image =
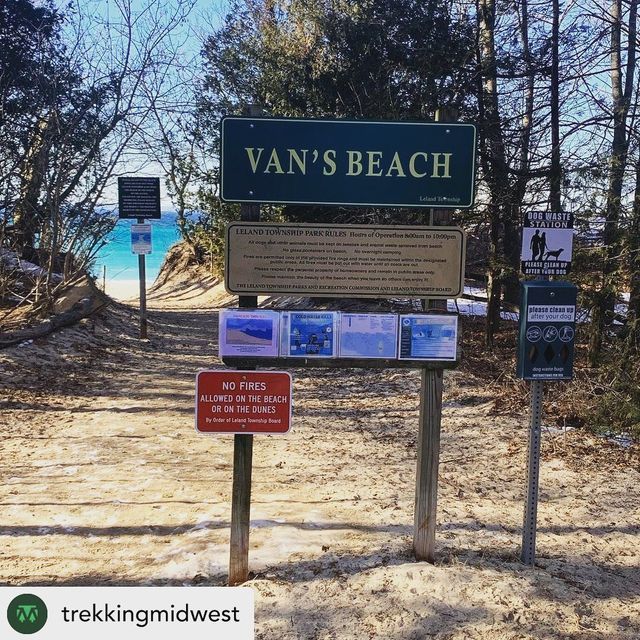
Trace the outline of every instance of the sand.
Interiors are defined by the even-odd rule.
[[[123,301],[137,299],[139,295],[139,280],[106,280],[106,293],[111,297],[117,300]],[[151,282],[147,282],[147,289],[151,288],[153,283]]]
[[[256,593],[256,637],[263,639],[515,639],[636,640],[640,637],[640,473],[637,467],[614,464],[614,456],[588,454],[581,433],[543,433],[537,567],[524,567],[519,561],[527,444],[526,408],[518,407],[497,416],[494,403],[496,388],[460,370],[445,374],[436,564],[414,561],[412,549],[419,374],[411,370],[296,370],[294,375],[294,428],[288,436],[255,437],[249,585]],[[149,341],[137,340],[135,306],[112,309],[106,319],[90,321],[34,345],[0,351],[0,376],[4,385],[0,426],[1,468],[0,581],[5,584],[225,585],[227,569],[233,438],[202,436],[194,432],[193,397],[196,371],[221,365],[216,357],[217,308],[234,301],[218,287],[186,282],[150,295]]]

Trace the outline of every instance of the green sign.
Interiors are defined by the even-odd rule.
[[[221,125],[221,199],[228,202],[416,207],[467,208],[473,205],[475,172],[476,130],[473,124],[258,118],[225,117]]]
[[[21,594],[13,599],[9,604],[7,610],[7,618],[10,625],[16,632],[23,634],[32,634],[38,632],[44,627],[47,620],[47,608],[44,602],[39,597],[32,594]]]
[[[517,377],[527,380],[563,380],[572,379],[573,373],[577,288],[572,283],[557,281],[532,281],[522,283],[522,297],[520,309],[520,332],[518,348]]]

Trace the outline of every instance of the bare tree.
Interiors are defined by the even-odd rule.
[[[610,53],[611,109],[613,132],[608,168],[608,181],[603,236],[603,253],[601,285],[592,308],[592,316],[589,355],[590,361],[593,366],[597,364],[601,353],[604,328],[613,322],[614,308],[617,295],[617,275],[622,262],[622,237],[620,225],[624,176],[628,161],[629,139],[628,133],[630,109],[634,93],[634,79],[636,63],[636,30],[638,5],[636,0],[630,0],[625,17],[623,13],[623,0],[612,0],[607,18],[610,31]],[[626,46],[623,41],[623,31],[626,31]]]
[[[30,116],[32,124],[25,143],[17,151],[19,175],[17,194],[9,213],[21,239],[17,249],[48,268],[45,288],[48,299],[52,297],[56,284],[51,275],[61,269],[60,255],[66,256],[62,268],[67,278],[86,267],[115,221],[105,215],[102,204],[118,173],[130,164],[132,143],[153,112],[153,102],[164,89],[161,83],[156,84],[156,93],[150,93],[147,80],[152,74],[156,79],[168,75],[171,61],[166,58],[164,44],[180,27],[193,4],[192,0],[150,0],[137,12],[131,0],[114,0],[115,11],[106,17],[94,11],[95,6],[78,0],[60,37],[61,45],[52,76],[40,76],[42,101]]]

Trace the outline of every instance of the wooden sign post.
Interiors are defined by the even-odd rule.
[[[413,548],[416,559],[433,562],[434,558],[437,506],[437,499],[443,386],[443,369],[422,369],[421,376],[419,427],[417,442],[417,466],[414,523],[414,531]]]
[[[444,369],[423,369],[421,373],[419,428],[417,443],[417,466],[413,548],[416,559],[435,562],[435,540],[437,517],[437,500],[441,428],[443,383]],[[432,208],[429,212],[429,225],[452,225],[452,212],[448,209],[437,210]],[[423,299],[424,309],[447,310],[447,300]],[[450,109],[436,111],[436,121],[441,122],[453,121],[457,119],[457,113]],[[461,281],[464,287],[464,272]]]
[[[235,434],[234,440],[233,476],[229,568],[229,585],[233,586],[246,582],[248,578],[248,562],[251,494],[253,441],[253,435]],[[241,221],[258,222],[260,218],[260,205],[254,204],[241,204]],[[258,304],[257,296],[239,296],[239,308],[257,308]]]
[[[260,110],[253,108],[245,118],[226,117],[221,124],[221,201],[241,203],[241,221],[259,222],[261,203],[347,205],[446,208],[436,221],[432,208],[430,224],[450,224],[451,208],[470,208],[474,199],[476,136],[474,125],[448,124],[456,115],[439,112],[438,123],[384,123],[338,120],[254,118]],[[415,512],[414,547],[416,559],[434,561],[443,374],[447,364],[419,353],[415,359],[350,360],[346,358],[298,358],[222,357],[225,364],[247,370],[260,366],[377,367],[421,368],[422,376]],[[237,585],[248,580],[248,558],[253,435],[234,435],[234,450],[229,585]],[[257,293],[350,297],[358,295],[358,284],[334,287],[309,281],[280,285],[272,280],[286,258],[292,266],[299,265],[309,274],[309,266],[276,247],[277,259],[269,268],[270,278],[267,284],[229,277],[230,262],[228,254],[224,284],[231,293],[239,293],[239,308],[257,308]],[[446,308],[446,299],[459,295],[464,275],[464,235],[461,231],[460,286],[438,285],[420,295],[446,298],[438,302],[425,300],[425,310]],[[386,291],[379,290],[380,280],[359,295],[391,298],[407,293],[405,281],[402,289],[387,277]],[[238,228],[237,234],[306,236],[307,230],[289,228],[293,225],[278,225],[281,229],[271,230]],[[413,243],[435,251],[439,242],[450,239],[445,228],[432,235],[419,237],[417,228]],[[332,233],[334,247],[339,238],[355,230],[322,228],[313,228],[316,247]],[[252,279],[259,270],[248,268],[248,262],[240,258],[239,269],[231,269],[231,275],[243,277],[248,270]],[[397,236],[386,248],[404,255],[398,248],[403,229],[388,229]],[[268,253],[253,250],[260,243],[256,242],[246,260],[270,260]],[[363,255],[374,255],[373,240],[356,262],[365,262]],[[305,255],[304,259],[313,262],[315,255]],[[367,259],[364,269],[373,271]],[[389,181],[393,176],[408,179]],[[333,273],[337,270],[325,267],[326,272]],[[278,244],[272,238],[270,248]],[[235,250],[244,246],[236,242]],[[227,237],[227,250],[232,245]],[[348,271],[348,265],[338,265]]]

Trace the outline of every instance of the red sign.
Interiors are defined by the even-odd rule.
[[[200,371],[196,378],[196,431],[203,433],[246,434],[281,434],[289,431],[291,422],[291,408],[292,386],[291,376],[288,372],[222,371]]]

